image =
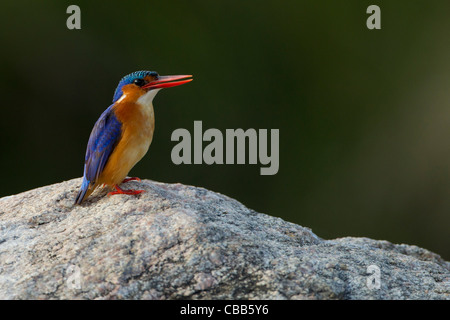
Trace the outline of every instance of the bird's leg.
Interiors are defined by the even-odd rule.
[[[127,178],[122,181],[122,183],[125,183],[131,181],[137,181],[141,182],[141,179],[137,177],[130,177],[132,178]]]
[[[145,190],[126,190],[122,189],[117,185],[116,185],[113,187],[117,190],[108,193],[108,196],[116,194],[120,194],[135,195],[145,192]]]

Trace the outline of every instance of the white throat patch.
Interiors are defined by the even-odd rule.
[[[147,107],[152,105],[152,103],[153,99],[156,95],[161,89],[154,89],[149,91],[140,97],[137,101],[137,103],[142,105],[143,107]]]

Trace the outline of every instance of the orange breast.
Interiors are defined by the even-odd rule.
[[[141,160],[148,150],[152,140],[154,129],[154,112],[152,104],[146,106],[133,102],[127,102],[138,100],[128,96],[124,100],[116,104],[113,108],[118,119],[122,124],[122,137],[112,153],[103,171],[98,180],[97,185],[105,184],[112,187],[121,183],[125,178],[137,162]]]

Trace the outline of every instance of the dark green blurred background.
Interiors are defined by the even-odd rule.
[[[177,182],[204,187],[231,196],[253,209],[309,227],[321,237],[362,236],[422,246],[450,259],[450,144],[450,0],[387,1],[337,0],[323,1],[190,1],[3,1],[0,10],[1,44],[0,63],[1,113],[0,120],[2,181],[0,197],[81,176],[86,143],[93,125],[103,110],[109,106],[117,83],[125,74],[142,69],[155,70],[162,74],[194,74],[194,81],[188,85],[163,91],[155,98],[156,132],[149,153],[132,171],[131,175],[163,182]],[[193,133],[193,120],[203,120],[203,129],[280,129],[280,170],[276,176],[259,176],[260,165],[174,165],[171,161],[171,132],[178,128],[186,128]],[[381,6],[382,29],[370,31],[366,26],[366,9],[371,3]],[[81,30],[68,30],[66,8],[73,3],[81,7]]]

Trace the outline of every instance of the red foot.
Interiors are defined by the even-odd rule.
[[[137,181],[141,182],[141,179],[137,177],[130,177],[132,178],[127,178],[122,181],[122,183],[125,183],[131,181]]]
[[[116,185],[113,187],[117,190],[115,191],[109,192],[108,195],[109,196],[117,194],[138,195],[136,194],[139,194],[145,192],[145,190],[125,190],[121,189],[118,185]]]

